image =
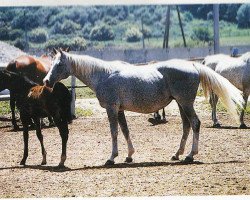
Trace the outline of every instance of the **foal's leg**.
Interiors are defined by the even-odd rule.
[[[47,154],[44,147],[43,140],[43,136],[41,132],[41,127],[40,120],[41,119],[38,118],[34,119],[34,120],[36,131],[37,138],[39,139],[41,146],[42,153],[43,159],[41,165],[45,165],[47,163],[46,160],[46,154]]]
[[[163,108],[162,111],[163,121],[167,121],[166,120],[165,108]]]
[[[244,93],[243,96],[244,102],[244,106],[241,112],[240,117],[240,124],[241,122],[240,128],[247,128],[247,127],[244,122],[244,114],[247,104],[249,94]]]
[[[130,138],[129,131],[126,120],[125,116],[124,111],[119,111],[118,114],[118,121],[124,136],[127,142],[128,148],[128,156],[125,161],[126,162],[130,163],[131,161],[132,163],[132,156],[135,151],[132,143]]]
[[[216,106],[218,102],[218,96],[212,92],[210,96],[209,102],[212,108],[212,113],[213,127],[216,128],[221,127],[221,125],[218,120],[216,114]]]
[[[67,157],[66,154],[67,147],[68,135],[69,131],[68,129],[68,125],[67,121],[62,119],[62,121],[58,116],[54,116],[53,119],[55,123],[59,130],[62,142],[62,147],[61,160],[58,166],[59,168],[64,167],[64,163],[65,163]]]
[[[160,120],[161,118],[160,113],[159,115],[159,111],[156,111],[154,114],[154,119],[156,120]]]
[[[179,148],[175,155],[170,159],[173,160],[179,160],[179,155],[183,155],[184,152],[187,139],[190,132],[191,126],[190,122],[181,106],[178,104],[183,125],[183,133]]]
[[[118,127],[118,111],[113,107],[109,107],[106,109],[110,125],[111,134],[112,140],[112,153],[110,159],[104,164],[107,165],[113,165],[114,163],[114,158],[118,156],[118,147],[117,143]]]
[[[20,110],[20,118],[22,122],[23,126],[23,135],[24,147],[24,151],[22,161],[21,159],[20,165],[25,165],[28,155],[28,143],[29,135],[28,133],[29,129],[28,131],[29,118],[27,118]]]
[[[191,151],[187,157],[186,157],[185,161],[190,162],[194,161],[193,160],[193,156],[197,154],[198,154],[198,147],[199,137],[200,125],[200,121],[197,116],[193,107],[193,103],[192,105],[180,105],[182,108],[193,130],[193,142]]]

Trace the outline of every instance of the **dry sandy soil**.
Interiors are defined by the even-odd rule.
[[[124,164],[127,152],[127,147],[121,131],[118,137],[119,155],[116,159],[116,164],[112,167],[105,167],[104,164],[111,154],[111,139],[107,117],[103,112],[95,112],[93,117],[83,118],[78,118],[69,127],[70,131],[66,164],[65,170],[58,170],[54,167],[59,163],[61,147],[60,137],[57,128],[49,128],[43,129],[44,140],[47,153],[47,165],[39,166],[42,159],[39,143],[34,131],[30,132],[29,145],[29,156],[25,167],[19,165],[23,151],[22,132],[13,132],[8,121],[1,121],[0,128],[0,198],[17,197],[90,197],[129,196],[151,196],[174,195],[250,195],[250,129],[237,129],[238,124],[231,119],[228,114],[220,113],[219,116],[225,127],[219,129],[211,128],[210,113],[206,110],[204,105],[199,100],[196,104],[196,110],[202,123],[201,128],[199,151],[193,164],[188,164],[178,161],[170,161],[171,157],[178,148],[182,133],[181,119],[174,103],[167,108],[167,123],[153,126],[147,120],[152,115],[136,115],[129,113],[127,119],[135,151],[133,164]],[[192,132],[186,146],[185,154],[180,159],[184,159],[191,149]],[[250,126],[249,117],[245,122]]]

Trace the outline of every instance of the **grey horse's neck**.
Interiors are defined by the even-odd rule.
[[[67,54],[67,57],[72,69],[72,73],[80,80],[85,84],[95,91],[95,89],[97,86],[98,82],[102,81],[100,80],[106,78],[115,70],[113,66],[108,62],[92,57],[85,55],[84,55]]]

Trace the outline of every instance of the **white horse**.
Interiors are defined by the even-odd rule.
[[[135,151],[130,137],[128,128],[124,113],[125,110],[142,113],[152,113],[168,105],[172,100],[176,100],[178,104],[183,124],[183,134],[178,151],[171,159],[178,160],[180,155],[184,153],[185,144],[191,128],[193,129],[193,142],[191,151],[184,161],[193,161],[194,157],[198,152],[198,145],[200,126],[200,121],[197,116],[193,106],[200,81],[204,89],[206,95],[213,91],[221,97],[226,106],[233,115],[238,118],[237,106],[242,107],[243,101],[240,91],[236,88],[226,79],[216,73],[212,70],[198,63],[176,59],[143,66],[136,66],[121,62],[114,61],[109,62],[85,55],[75,55],[61,51],[56,54],[50,71],[44,79],[44,83],[48,85],[52,85],[56,82],[66,78],[71,75],[75,76],[89,87],[95,92],[101,106],[106,109],[110,125],[112,140],[112,152],[110,158],[105,164],[114,164],[114,160],[118,155],[117,137],[119,124],[127,142],[128,146],[128,156],[125,162],[132,162],[132,155]]]
[[[245,128],[247,127],[244,122],[244,112],[247,105],[248,98],[250,93],[250,52],[248,52],[237,58],[222,54],[207,56],[202,63],[214,70],[221,75],[231,82],[233,85],[243,92],[244,104],[244,108],[241,113],[240,118],[240,128]],[[218,96],[213,94],[210,97],[210,102],[212,109],[212,119],[214,124],[212,125],[215,127],[220,127],[220,123],[217,118],[216,115],[216,107],[218,100]]]

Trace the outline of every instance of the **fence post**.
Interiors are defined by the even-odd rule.
[[[76,78],[75,76],[71,76],[71,99],[72,97],[71,106],[71,113],[74,119],[76,117],[75,114],[75,105],[76,95],[75,88],[76,82]]]

